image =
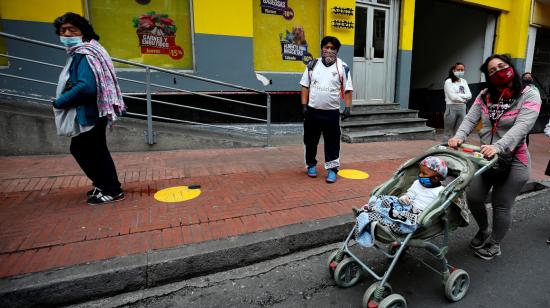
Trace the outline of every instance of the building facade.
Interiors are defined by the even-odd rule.
[[[450,66],[457,61],[466,64],[466,77],[475,95],[484,81],[479,68],[485,58],[494,53],[509,53],[519,71],[532,70],[546,88],[550,88],[550,0],[288,0],[244,0],[228,1],[206,0],[134,0],[123,1],[101,0],[18,1],[0,0],[0,30],[12,34],[58,44],[52,25],[54,19],[68,11],[87,16],[100,36],[100,41],[114,57],[181,71],[204,77],[288,96],[288,102],[298,103],[299,82],[307,61],[320,56],[320,39],[326,35],[337,36],[343,44],[338,55],[352,68],[355,101],[383,103],[397,103],[403,108],[417,109],[431,121],[432,126],[440,126],[444,105],[442,87]],[[35,48],[26,43],[1,38],[0,53],[63,64],[66,56],[63,51],[44,48]],[[0,57],[0,73],[16,72],[20,75],[43,80],[56,81],[60,70]],[[2,77],[0,89],[51,96],[55,88]],[[225,91],[224,87],[189,79],[177,84],[185,89],[195,91]],[[118,64],[118,76],[143,80],[144,71]],[[143,86],[122,82],[123,92],[144,92]],[[151,78],[156,82],[173,85],[177,81],[159,73]]]

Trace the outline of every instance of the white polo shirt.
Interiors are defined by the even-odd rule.
[[[353,91],[352,80],[349,69],[347,69],[347,64],[338,58],[331,66],[327,67],[322,63],[321,58],[319,58],[315,66],[311,72],[311,83],[310,80],[310,73],[307,66],[300,82],[302,86],[309,88],[309,96],[308,105],[313,108],[325,110],[339,109],[341,98],[341,91],[340,78],[343,78],[344,91]]]

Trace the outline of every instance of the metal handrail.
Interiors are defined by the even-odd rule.
[[[151,144],[155,144],[152,122],[152,118],[178,122],[217,127],[228,129],[247,131],[258,135],[258,132],[244,129],[217,126],[209,124],[162,117],[152,115],[152,102],[157,103],[224,115],[257,121],[265,122],[267,127],[266,140],[267,146],[270,146],[271,127],[271,95],[265,91],[258,90],[234,84],[224,82],[177,71],[116,58],[110,58],[115,62],[140,67],[145,69],[146,81],[144,82],[126,78],[116,77],[120,80],[146,85],[146,98],[142,98],[125,95],[123,97],[147,101],[147,115],[142,115],[128,112],[127,114],[135,116],[147,116],[147,143]],[[244,116],[201,108],[175,104],[158,100],[151,99],[151,86],[168,89],[195,95],[246,105],[257,108],[266,109],[266,119]],[[193,79],[255,93],[266,95],[266,106],[241,101],[197,92],[172,87],[151,83],[151,70],[169,74]],[[65,50],[63,46],[27,38],[3,32],[0,31],[0,37],[3,37],[37,45],[45,46],[56,49]],[[61,68],[62,66],[40,61],[13,56],[5,54],[0,54],[0,56],[50,66]],[[0,76],[3,76],[52,85],[58,84],[35,79],[0,73]],[[26,96],[4,93],[4,94],[21,97]],[[47,101],[47,100],[29,97],[29,98]]]

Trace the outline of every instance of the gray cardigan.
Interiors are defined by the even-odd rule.
[[[475,127],[480,119],[482,124],[481,130],[479,131],[480,141],[482,145],[491,144],[492,137],[492,144],[498,149],[499,153],[503,153],[515,151],[520,161],[527,165],[528,161],[525,161],[523,155],[528,155],[524,139],[536,122],[541,106],[541,100],[539,92],[528,86],[523,89],[519,98],[513,104],[510,109],[503,114],[498,122],[494,136],[492,132],[492,125],[488,115],[488,109],[481,97],[487,93],[487,88],[481,91],[468,113],[461,124],[455,136],[458,139],[465,140]]]

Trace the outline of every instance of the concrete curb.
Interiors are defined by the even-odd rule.
[[[36,307],[68,305],[93,299],[155,286],[214,272],[230,269],[281,256],[294,252],[324,245],[328,243],[342,241],[354,224],[351,214],[287,226],[280,228],[170,249],[156,251],[99,261],[91,263],[0,280],[0,307]]]
[[[328,244],[343,241],[353,226],[354,222],[351,214],[287,226],[274,229],[169,249],[154,251],[53,270],[0,280],[0,307],[37,307],[66,305],[156,286],[163,284],[238,267],[282,256],[287,254]],[[550,188],[550,181],[530,181],[523,188],[521,194]]]

